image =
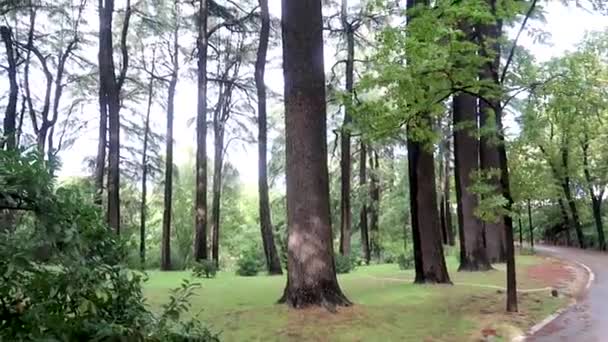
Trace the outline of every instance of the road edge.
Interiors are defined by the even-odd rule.
[[[571,308],[578,303],[577,299],[575,297],[570,304],[563,308],[559,309],[541,321],[530,328],[524,333],[511,339],[512,342],[521,342],[525,341],[528,337],[533,335],[552,322],[561,316],[565,312]],[[595,279],[595,273],[588,266],[583,263],[576,261],[573,262],[586,271],[588,275],[588,279],[584,289],[586,293],[590,288]]]

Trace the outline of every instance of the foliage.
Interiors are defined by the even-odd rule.
[[[356,262],[355,258],[352,257],[347,255],[336,254],[334,259],[335,261],[335,265],[336,273],[338,274],[342,274],[349,273],[353,270],[354,270],[356,266]]]
[[[186,301],[191,295],[193,287],[187,283],[175,292],[161,316],[154,315],[146,306],[142,288],[146,275],[127,269],[122,263],[127,254],[128,245],[109,230],[103,221],[99,208],[90,201],[80,188],[69,185],[29,200],[33,208],[44,206],[44,210],[34,210],[33,224],[21,224],[16,227],[0,230],[0,273],[2,277],[0,284],[0,340],[130,340],[153,341],[217,341],[217,336],[211,333],[197,321],[180,321],[179,316],[189,308]],[[14,175],[18,184],[36,173],[25,172]],[[33,182],[52,178],[41,172],[42,178]],[[50,189],[48,185],[40,188]]]
[[[263,260],[259,249],[251,248],[242,253],[236,264],[236,274],[240,276],[253,276],[257,275],[263,266]]]
[[[217,268],[213,260],[200,260],[202,261],[195,262],[192,271],[193,276],[199,278],[203,277],[208,278],[214,278],[217,272]]]
[[[413,253],[408,253],[410,254],[401,254],[399,255],[397,260],[399,267],[401,270],[405,270],[412,269],[414,266],[414,258]]]

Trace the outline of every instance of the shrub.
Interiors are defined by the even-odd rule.
[[[406,270],[411,269],[414,267],[414,258],[413,253],[409,253],[407,254],[401,253],[397,259],[398,264],[400,269],[402,270]]]
[[[0,228],[0,274],[4,276],[0,284],[0,341],[132,341],[161,342],[218,341],[218,337],[196,320],[180,320],[181,314],[189,310],[188,299],[193,295],[196,285],[186,282],[172,292],[169,303],[165,305],[160,315],[152,313],[146,306],[142,288],[145,275],[124,267],[128,246],[115,235],[104,223],[100,209],[76,189],[65,187],[56,191],[40,192],[35,196],[25,193],[14,192],[22,199],[36,219],[32,227],[20,226],[8,231]],[[0,185],[11,178],[38,177],[30,172],[8,172],[0,162]],[[11,184],[29,183],[25,180],[15,181],[10,179]],[[2,192],[7,187],[1,187],[0,197],[7,194]],[[25,163],[19,167],[26,168],[29,163]]]
[[[192,271],[193,276],[200,278],[204,276],[206,278],[214,278],[217,272],[217,268],[213,260],[202,260],[198,262],[195,262]]]
[[[263,263],[259,250],[257,248],[251,247],[244,252],[237,261],[236,265],[237,267],[236,274],[240,276],[256,276],[261,269],[262,269]]]
[[[338,254],[336,255],[335,256],[335,261],[336,273],[339,274],[349,273],[350,271],[354,270],[355,266],[355,260],[349,256],[341,255],[342,254]]]

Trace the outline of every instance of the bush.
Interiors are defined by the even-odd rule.
[[[53,192],[39,192],[37,196],[16,192],[27,204],[27,209],[36,217],[35,224],[30,227],[20,225],[8,231],[0,228],[0,274],[4,276],[0,284],[0,341],[132,341],[161,342],[219,341],[218,337],[196,320],[180,321],[180,316],[189,309],[188,299],[193,295],[196,285],[186,282],[178,289],[174,290],[160,315],[152,313],[145,304],[142,286],[145,277],[142,273],[130,270],[124,266],[128,248],[103,222],[101,210],[76,189],[65,187]],[[37,177],[30,172],[8,172],[0,162],[0,185],[10,180],[11,184],[29,183],[26,179],[17,181],[10,178]],[[1,192],[8,187],[0,187],[0,197],[7,194]]]
[[[336,273],[339,274],[349,273],[350,271],[354,270],[355,266],[355,260],[349,256],[345,256],[340,254],[336,254],[338,255],[335,255],[335,261]]]
[[[217,272],[217,268],[213,260],[202,260],[196,263],[195,261],[192,271],[193,276],[199,278],[203,277],[208,278],[214,278]]]
[[[400,269],[402,270],[406,270],[411,269],[414,267],[414,258],[413,253],[403,254],[402,252],[397,259],[398,264]]]
[[[258,249],[252,247],[245,251],[240,257],[237,261],[236,265],[237,267],[236,274],[240,276],[256,276],[262,268],[263,264],[263,260],[262,260]]]

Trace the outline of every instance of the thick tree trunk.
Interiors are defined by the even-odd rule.
[[[410,188],[410,205],[412,230],[414,234],[414,253],[416,261],[416,270],[415,283],[451,283],[444,258],[437,203],[433,153],[426,150],[422,143],[411,140],[411,134],[408,127],[408,140],[407,144],[408,156],[408,165]]]
[[[531,248],[534,248],[534,236],[533,232],[534,228],[533,227],[532,217],[531,202],[529,198],[527,201],[528,221],[529,230],[530,238],[530,242]]]
[[[11,29],[6,26],[0,26],[0,36],[3,41],[5,46],[8,66],[9,92],[9,100],[6,109],[3,124],[3,130],[4,136],[1,144],[6,146],[7,150],[15,149],[17,145],[16,140],[16,126],[17,106],[18,94],[17,71],[17,63]]]
[[[336,278],[330,214],[328,168],[327,164],[325,84],[323,54],[323,29],[321,0],[311,1],[298,1],[282,0],[283,68],[285,83],[286,171],[288,230],[288,273],[287,282],[282,301],[294,308],[321,305],[333,311],[336,305],[346,306],[351,304],[341,291]]]
[[[341,176],[341,212],[340,243],[339,250],[342,255],[350,255],[352,218],[351,209],[351,202],[350,198],[351,194],[351,149],[350,127],[351,122],[350,105],[348,102],[344,109],[344,120],[341,133],[341,158],[340,162]],[[354,31],[352,26],[348,19],[348,0],[342,0],[341,7],[341,12],[342,28],[344,32],[347,45],[346,70],[346,81],[345,88],[347,93],[352,96],[354,81],[354,70],[355,44]]]
[[[482,222],[475,214],[475,209],[478,205],[478,196],[470,191],[473,184],[472,177],[479,167],[478,154],[478,144],[474,130],[476,126],[476,100],[473,96],[466,94],[459,94],[453,98],[454,146],[456,189],[460,242],[460,262],[459,271],[484,271],[492,269],[484,243],[484,231]]]
[[[369,265],[371,259],[369,235],[368,226],[368,213],[367,196],[361,191],[362,199],[362,206],[360,212],[360,229],[362,252],[365,262]],[[360,146],[360,152],[359,175],[359,182],[360,188],[365,189],[367,182],[367,147],[365,143],[361,141]]]
[[[380,193],[379,175],[378,174],[379,170],[378,155],[376,151],[369,147],[370,180],[370,202],[368,208],[369,214],[370,254],[376,258],[379,262],[381,256],[380,235],[379,227]]]
[[[259,4],[261,9],[261,24],[260,38],[255,69],[255,76],[258,99],[258,179],[259,205],[260,227],[267,269],[269,274],[273,275],[282,273],[279,255],[278,255],[274,239],[271,216],[267,170],[267,112],[266,89],[264,80],[267,54],[270,30],[270,18],[268,4],[268,0],[259,0]]]
[[[208,12],[209,14],[208,0],[200,0],[200,4],[198,16],[198,37],[197,41],[198,61],[198,68],[197,72],[198,82],[197,113],[197,143],[196,166],[196,184],[195,225],[194,256],[195,260],[208,259],[207,242],[207,155],[206,151],[207,125],[207,51],[208,47],[207,26]]]
[[[438,169],[439,167],[438,183],[440,184],[439,193],[439,211],[440,219],[441,235],[443,244],[447,245],[448,241],[447,226],[447,222],[445,200],[445,190],[444,186],[445,182],[445,178],[444,173],[446,169],[444,166],[445,158],[444,159],[445,154],[444,147],[445,149],[444,141],[440,142],[439,157],[439,162]]]

